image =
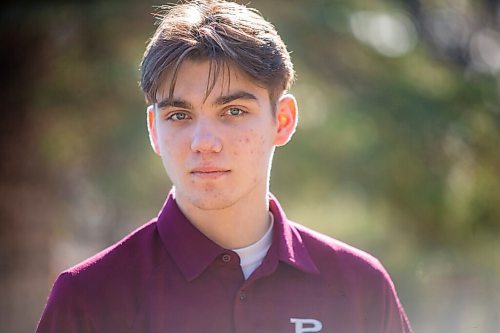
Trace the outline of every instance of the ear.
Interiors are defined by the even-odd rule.
[[[155,120],[155,109],[154,105],[150,105],[147,109],[147,124],[149,135],[150,142],[151,146],[156,154],[160,155],[160,148],[158,142],[157,132]]]
[[[290,94],[285,94],[279,99],[276,111],[276,133],[274,145],[278,146],[282,146],[286,144],[291,138],[296,129],[298,117],[298,109],[296,100],[294,96]]]

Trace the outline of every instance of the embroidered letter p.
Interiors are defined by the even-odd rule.
[[[322,325],[321,321],[314,319],[291,318],[290,318],[290,323],[296,324],[295,325],[295,333],[320,332],[322,329]]]

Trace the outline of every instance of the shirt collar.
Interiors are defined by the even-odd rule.
[[[315,274],[319,274],[319,271],[308,251],[299,232],[293,222],[289,221],[286,216],[277,199],[271,194],[269,194],[269,208],[274,217],[275,226],[273,238],[273,244],[270,250],[270,255],[277,250],[277,255],[279,260],[307,273]]]
[[[190,281],[194,279],[198,276],[214,261],[216,257],[223,253],[224,249],[208,238],[195,227],[190,222],[181,211],[176,202],[174,192],[175,191],[171,191],[159,215],[157,224],[160,236],[165,247],[187,280]]]
[[[197,277],[220,255],[226,250],[209,239],[190,223],[181,211],[175,200],[174,191],[171,191],[158,217],[157,224],[160,237],[167,250],[187,280],[191,281]],[[277,259],[305,272],[316,274],[320,272],[314,263],[298,231],[292,222],[288,221],[283,210],[274,196],[270,194],[269,198],[270,210],[274,217],[273,243],[268,254],[270,260],[274,261],[277,266]]]

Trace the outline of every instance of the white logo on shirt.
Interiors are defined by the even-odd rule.
[[[294,318],[290,318],[290,323],[296,324],[295,325],[295,333],[317,332],[321,331],[323,326],[321,321],[314,319]]]

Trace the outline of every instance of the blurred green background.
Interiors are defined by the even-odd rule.
[[[250,2],[273,22],[289,47],[299,78],[292,90],[299,100],[300,127],[290,144],[277,150],[271,184],[272,191],[279,197],[290,218],[376,255],[389,271],[416,332],[500,332],[500,4],[493,0],[437,0],[419,1],[361,0],[271,1],[257,0]],[[138,68],[147,40],[154,31],[153,1],[124,1],[51,2],[47,1],[4,3],[0,16],[1,67],[0,178],[0,332],[33,332],[57,273],[108,246],[156,215],[170,187],[159,159],[151,151],[147,138],[144,100],[138,87]]]

